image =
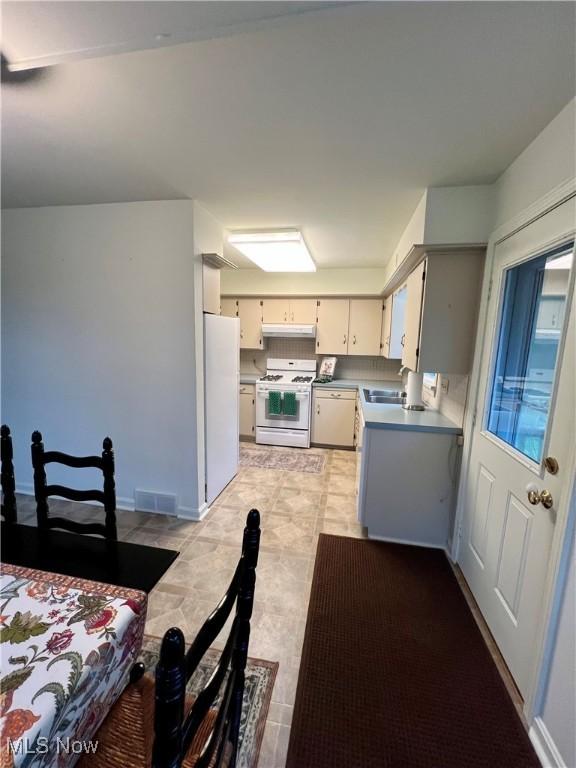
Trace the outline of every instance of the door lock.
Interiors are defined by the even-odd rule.
[[[559,465],[557,459],[551,456],[547,456],[544,460],[545,469],[551,474],[556,475],[559,469]]]

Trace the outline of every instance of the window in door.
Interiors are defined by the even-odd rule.
[[[505,276],[497,351],[487,421],[487,430],[529,458],[539,463],[542,458],[559,349],[564,322],[573,259],[574,241],[566,245],[507,269]]]

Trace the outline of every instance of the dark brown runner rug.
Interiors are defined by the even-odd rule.
[[[323,535],[319,539],[288,753],[287,768],[537,768],[541,767],[443,551]]]

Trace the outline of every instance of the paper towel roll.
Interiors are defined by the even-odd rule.
[[[422,399],[423,374],[409,371],[408,375],[406,393],[407,391],[406,404],[407,407],[414,406],[422,406]]]

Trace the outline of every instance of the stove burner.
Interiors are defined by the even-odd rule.
[[[277,381],[283,378],[284,377],[280,374],[272,375],[273,374],[268,374],[262,377],[261,377],[260,381]]]
[[[292,382],[297,383],[307,383],[311,382],[313,377],[311,376],[303,376],[299,375],[292,379]]]

